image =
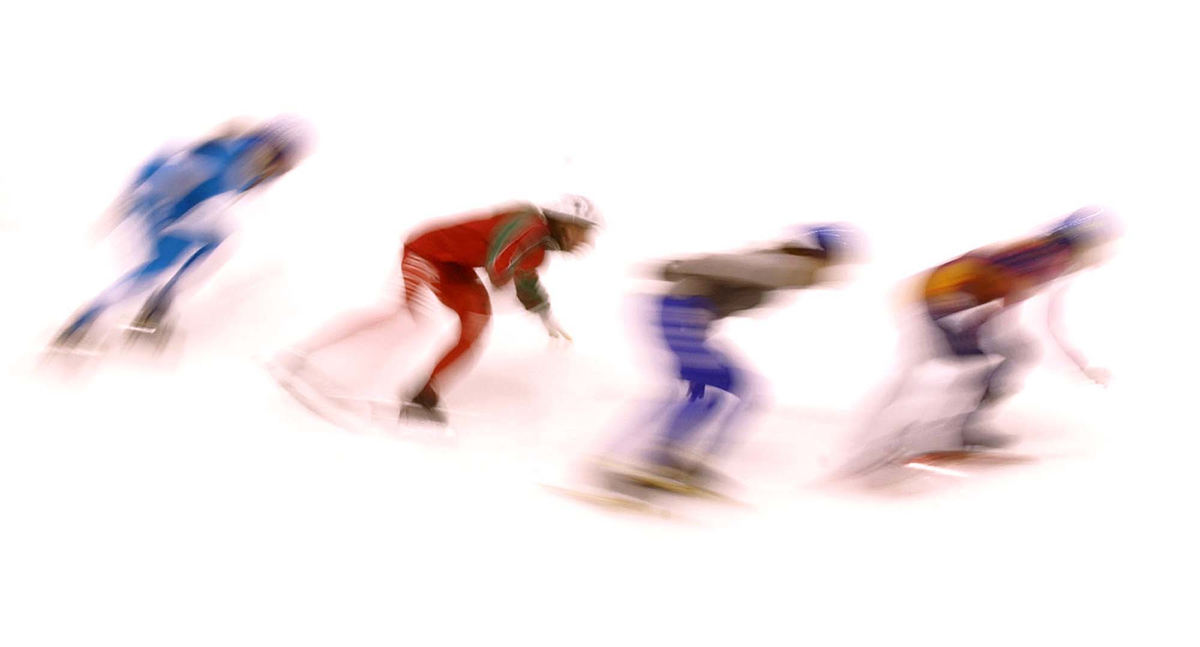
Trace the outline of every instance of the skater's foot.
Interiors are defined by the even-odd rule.
[[[690,486],[693,465],[683,459],[676,453],[669,448],[661,448],[653,453],[646,469],[647,474],[656,479],[665,480],[668,489],[679,491]]]
[[[963,429],[961,436],[961,440],[963,449],[999,449],[1011,445],[1016,439],[1012,436],[974,428],[972,429]]]
[[[628,491],[632,488],[645,488],[681,494],[690,494],[696,489],[692,484],[687,465],[667,451],[656,451],[641,467],[627,464],[611,466],[606,470],[605,480],[609,488],[620,491]]]
[[[733,485],[733,481],[724,474],[701,462],[696,462],[688,467],[685,472],[685,483],[696,489],[711,492],[721,491],[727,489]]]
[[[59,333],[51,344],[52,350],[67,351],[76,349],[87,335],[90,328],[88,324],[80,325],[73,324],[65,328]]]
[[[442,424],[447,423],[447,418],[443,410],[438,406],[440,399],[438,395],[431,386],[426,385],[423,389],[408,402],[400,408],[400,419],[421,420]]]
[[[289,349],[280,352],[269,361],[267,365],[268,370],[279,380],[292,379],[299,375],[304,369],[307,364],[307,357],[296,351]]]
[[[655,468],[640,469],[629,466],[608,472],[605,476],[605,484],[609,489],[624,493],[629,493],[644,489],[658,490],[680,494],[687,493],[691,488],[683,479],[684,475],[680,472],[672,472]]]
[[[168,301],[152,298],[143,308],[139,314],[126,328],[127,340],[130,344],[139,343],[149,343],[159,350],[163,349],[172,337],[173,327],[167,322],[168,308]]]
[[[166,318],[170,308],[171,299],[167,294],[159,293],[150,297],[146,302],[136,318],[129,326],[130,332],[153,335],[163,329]]]

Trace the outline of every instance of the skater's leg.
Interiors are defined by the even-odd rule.
[[[194,235],[181,237],[191,239],[194,249],[166,282],[148,298],[136,320],[134,326],[151,331],[158,328],[172,305],[180,280],[194,270],[217,249],[221,242],[220,238],[213,236]]]
[[[1022,375],[1033,363],[1037,355],[1036,345],[1027,337],[1017,334],[1008,339],[996,341],[988,344],[989,349],[1001,358],[999,362],[985,370],[977,382],[979,395],[970,411],[963,416],[960,425],[960,432],[965,444],[989,444],[989,437],[993,443],[999,443],[1003,440],[978,429],[981,420],[991,408],[1016,391]]]
[[[439,281],[439,273],[434,265],[406,250],[403,254],[401,269],[404,293],[402,300],[394,304],[352,311],[342,315],[305,340],[292,346],[291,352],[294,356],[303,357],[339,343],[382,325],[395,321],[400,317],[413,314],[415,302],[424,291],[429,290]]]
[[[459,334],[455,343],[439,360],[417,393],[409,397],[401,397],[410,403],[401,408],[401,416],[413,415],[439,422],[445,422],[445,415],[439,410],[440,398],[438,391],[448,371],[459,367],[485,330],[490,319],[491,309],[487,291],[471,267],[443,266],[439,268],[440,280],[431,286],[434,293],[441,302],[455,312],[459,321]]]
[[[726,399],[732,401],[728,408],[720,418],[716,429],[707,446],[700,454],[702,460],[707,460],[726,452],[733,439],[735,432],[744,417],[753,406],[754,397],[752,389],[748,388],[746,380],[740,372],[736,377]]]
[[[490,320],[491,310],[490,302],[486,289],[472,272],[470,280],[442,284],[436,292],[439,300],[454,311],[459,321],[459,335],[454,345],[448,349],[434,367],[422,390],[435,388],[444,378],[445,374],[459,365],[475,347],[477,342],[484,332]]]
[[[934,322],[942,332],[952,355],[956,357],[988,359],[999,356],[999,362],[985,370],[973,379],[972,387],[978,395],[971,409],[959,419],[958,434],[962,446],[976,446],[999,447],[1008,443],[1010,439],[978,429],[979,422],[989,408],[1011,393],[1015,386],[1016,374],[1029,366],[1036,353],[1035,346],[1019,333],[1003,339],[995,333],[996,327],[1003,324],[1008,317],[996,317],[1004,310],[994,310],[972,316],[969,312],[964,316],[935,318]],[[985,331],[991,339],[986,350],[983,338]]]
[[[735,369],[725,356],[708,345],[707,340],[709,323],[712,317],[705,300],[696,298],[664,297],[661,302],[659,324],[662,336],[676,360],[679,377],[688,382],[689,388],[686,401],[678,408],[661,435],[659,443],[649,457],[651,462],[660,465],[670,465],[677,462],[674,458],[680,450],[714,415],[720,396],[715,391],[733,392],[735,381]]]
[[[691,383],[687,399],[682,406],[678,407],[664,431],[660,452],[667,452],[686,443],[713,415],[722,398],[718,391],[707,389],[703,383]]]
[[[98,296],[69,323],[60,335],[59,339],[64,340],[74,337],[77,333],[89,325],[105,311],[114,305],[150,288],[158,278],[163,273],[176,263],[179,259],[193,244],[190,239],[168,235],[155,240],[154,252],[150,259],[124,276]]]
[[[661,397],[646,404],[636,410],[629,416],[629,420],[621,423],[621,431],[613,437],[607,440],[602,450],[602,456],[613,456],[628,455],[637,452],[637,448],[645,441],[646,430],[655,427],[669,414],[677,410],[678,406],[678,388],[672,388],[670,394],[665,394]]]
[[[918,370],[930,360],[946,353],[934,345],[935,339],[930,339],[929,317],[924,313],[914,312],[902,321],[897,353],[898,359],[895,372],[873,397],[873,402],[862,408],[863,414],[861,418],[862,439],[870,438],[878,433],[877,429],[887,411],[909,393]],[[940,336],[944,333],[940,327],[935,327],[936,333]]]
[[[406,311],[398,305],[356,310],[343,314],[308,338],[292,346],[291,351],[300,356],[306,356],[380,326],[396,320],[406,315]]]
[[[893,407],[908,397],[915,389],[919,372],[930,360],[946,354],[931,337],[932,329],[940,331],[929,324],[929,318],[924,311],[914,309],[900,320],[896,355],[898,359],[893,373],[857,411],[851,433],[846,434],[841,446],[842,465],[834,469],[836,474],[853,474],[870,465],[877,464],[885,457],[904,452],[908,441],[908,431],[914,425],[903,423],[892,411]]]
[[[427,297],[431,294],[436,295],[443,283],[451,283],[464,276],[462,269],[438,263],[434,263],[415,253],[406,247],[402,252],[400,268],[402,281],[404,306],[415,318],[430,304]]]
[[[153,296],[148,302],[147,309],[164,310],[169,306],[174,297],[178,285],[182,278],[197,267],[214,252],[221,242],[218,238],[197,238],[194,242],[197,247]]]

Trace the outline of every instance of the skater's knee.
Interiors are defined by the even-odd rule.
[[[479,338],[486,329],[491,317],[487,314],[473,313],[460,313],[460,340],[466,342],[470,342]]]

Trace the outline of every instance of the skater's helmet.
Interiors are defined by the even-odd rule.
[[[785,247],[819,249],[829,261],[842,262],[855,258],[861,254],[863,237],[855,227],[845,223],[825,223],[800,226],[796,229],[793,236],[785,243]]]
[[[1097,206],[1087,206],[1076,210],[1057,224],[1049,231],[1049,235],[1065,241],[1074,249],[1081,250],[1102,245],[1116,238],[1119,234],[1119,226],[1116,219],[1107,209]]]
[[[551,202],[541,205],[542,211],[547,218],[587,228],[599,227],[602,223],[601,215],[592,202],[584,196],[572,194],[566,194]]]
[[[248,137],[266,147],[273,153],[272,163],[276,168],[277,175],[293,169],[309,151],[311,140],[310,132],[306,123],[295,116],[277,116],[265,122],[250,132]]]

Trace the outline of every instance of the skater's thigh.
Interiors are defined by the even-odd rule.
[[[152,255],[145,267],[147,273],[156,273],[164,271],[181,262],[187,253],[200,247],[195,241],[188,237],[172,234],[166,234],[155,237],[151,242]]]
[[[959,357],[976,357],[989,355],[981,346],[981,330],[985,322],[975,320],[972,311],[967,310],[960,312],[938,316],[930,316],[930,321],[938,332],[946,348],[951,355]]]
[[[986,353],[999,356],[1007,360],[1023,364],[1034,361],[1040,353],[1037,343],[1028,333],[1020,327],[1019,312],[1011,311],[995,317],[981,328],[979,345]]]
[[[491,315],[490,299],[486,288],[473,271],[464,273],[458,270],[470,268],[452,268],[443,271],[441,279],[433,291],[441,303],[462,316],[466,314],[483,315]]]
[[[742,382],[740,371],[726,355],[706,344],[700,343],[684,349],[672,347],[677,359],[679,377],[703,393],[703,387],[710,387],[736,395],[741,390]]]

